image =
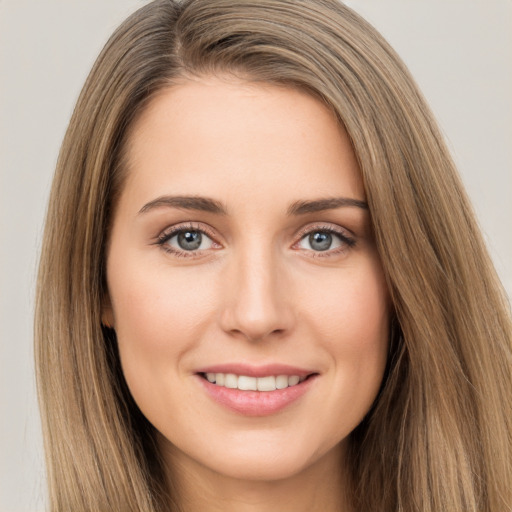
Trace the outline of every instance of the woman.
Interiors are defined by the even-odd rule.
[[[512,507],[511,324],[507,302],[487,255],[465,194],[431,115],[403,64],[375,30],[344,6],[332,0],[243,2],[199,0],[177,3],[155,0],[129,18],[114,34],[97,61],[81,95],[62,148],[51,197],[41,263],[37,315],[37,361],[52,510],[432,510],[502,511]]]

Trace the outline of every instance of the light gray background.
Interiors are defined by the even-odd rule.
[[[110,33],[125,16],[146,2],[139,0],[0,0],[0,510],[4,512],[34,512],[44,509],[45,483],[37,407],[34,389],[32,357],[32,316],[37,257],[46,202],[58,150],[79,91],[96,56]],[[349,0],[348,4],[368,19],[383,33],[406,61],[436,114],[466,184],[498,270],[510,296],[512,289],[512,12],[512,0]]]

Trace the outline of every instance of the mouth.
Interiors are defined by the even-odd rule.
[[[212,384],[229,389],[237,389],[243,391],[251,391],[270,392],[284,389],[298,385],[315,374],[304,375],[302,376],[296,375],[271,375],[259,377],[243,375],[237,375],[233,373],[221,373],[206,372],[198,374]]]
[[[229,365],[227,366],[206,368],[196,374],[206,394],[219,405],[233,412],[247,416],[266,416],[274,414],[296,403],[300,403],[300,398],[311,390],[320,373],[279,365],[272,365],[258,368],[242,365]]]

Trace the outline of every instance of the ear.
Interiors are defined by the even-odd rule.
[[[110,298],[108,292],[106,292],[102,302],[101,319],[102,326],[113,329],[115,328],[115,324],[113,311]]]

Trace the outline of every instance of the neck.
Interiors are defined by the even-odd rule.
[[[277,480],[247,480],[221,474],[196,462],[175,448],[168,449],[165,457],[168,468],[168,477],[177,493],[177,500],[180,505],[180,512],[195,512],[199,509],[203,512],[264,512],[280,510],[278,512],[350,512],[346,489],[346,479],[341,467],[342,454],[340,445],[339,450],[333,450],[296,474]]]

